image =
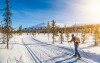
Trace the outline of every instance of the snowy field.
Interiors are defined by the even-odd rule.
[[[60,44],[60,42],[59,37],[56,37],[55,44],[52,44],[52,35],[50,34],[49,38],[50,37],[48,41],[48,36],[47,34],[44,34],[40,33],[42,34],[37,34],[34,36],[31,34],[27,34],[29,35],[25,34],[19,35],[17,34],[13,35],[13,39],[12,37],[9,43],[9,49],[6,49],[6,44],[0,44],[0,63],[100,63],[100,46],[94,46],[94,43],[92,41],[93,37],[91,36],[88,37],[85,44],[80,44],[79,49],[79,53],[81,54],[82,58],[82,60],[76,60],[76,58],[72,56],[74,53],[74,47],[73,43],[68,43],[65,39],[63,43],[64,44]],[[80,36],[80,35],[81,34],[77,35]],[[64,38],[66,39],[65,36]]]

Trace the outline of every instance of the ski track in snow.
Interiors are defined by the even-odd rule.
[[[38,58],[33,52],[27,45],[26,46],[24,42],[23,41],[24,46],[25,46],[29,53],[32,57],[33,60],[37,63],[42,63]]]
[[[85,61],[81,60],[76,60],[76,58],[74,57],[72,57],[72,53],[67,50],[65,50],[60,47],[50,44],[45,43],[37,40],[31,35],[29,35],[24,37],[23,36],[22,41],[25,47],[29,53],[33,61],[35,61],[35,63],[92,63],[90,62],[86,60],[87,61],[83,60]]]
[[[11,42],[12,43],[9,43],[10,48],[11,50],[4,50],[2,49],[1,51],[3,55],[1,55],[0,59],[0,63],[92,63],[94,63],[85,58],[82,58],[82,60],[78,60],[74,57],[71,55],[73,55],[71,51],[66,47],[67,48],[57,45],[51,44],[47,42],[43,42],[38,40],[31,34],[29,35],[24,34],[20,35],[17,35],[14,37],[13,38]],[[1,44],[0,46],[1,48],[6,46],[6,44]],[[6,59],[4,59],[1,61],[1,60],[3,56],[4,58],[8,58],[7,59],[7,62]],[[8,52],[6,55],[6,52],[4,51],[7,51]],[[7,55],[7,57],[5,56]],[[4,60],[4,62],[2,61]]]

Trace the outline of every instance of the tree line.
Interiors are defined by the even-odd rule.
[[[45,28],[41,28],[34,30],[36,29],[32,30],[34,29],[28,30],[23,30],[24,33],[28,32],[26,33],[32,33],[34,36],[37,32],[38,34],[41,33],[45,33],[43,34],[48,33],[48,41],[49,39],[49,34],[52,34],[53,43],[54,45],[55,39],[55,38],[58,34],[59,32],[60,36],[60,41],[62,44],[64,39],[63,35],[65,34],[67,40],[67,42],[70,36],[70,33],[75,33],[76,34],[80,33],[81,35],[81,42],[84,43],[85,43],[86,40],[89,35],[94,37],[93,38],[94,45],[96,45],[100,44],[100,24],[89,24],[85,25],[87,24],[83,25],[76,25],[76,24],[72,26],[68,26],[68,28],[66,24],[64,27],[57,27],[56,25],[56,21],[52,20],[52,24],[51,25],[49,21],[47,24],[47,27]]]

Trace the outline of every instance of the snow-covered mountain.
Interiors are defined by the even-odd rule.
[[[41,23],[31,27],[25,28],[30,30],[34,29],[38,29],[43,28],[41,29],[47,28],[48,22],[45,23]],[[66,26],[64,25],[68,26],[65,24],[59,23],[55,23],[56,27],[61,27],[61,28]],[[50,27],[52,27],[52,22],[49,22]]]

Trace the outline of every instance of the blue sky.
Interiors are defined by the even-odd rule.
[[[54,21],[70,25],[76,24],[80,24],[95,23],[93,22],[97,23],[100,23],[99,19],[100,21],[99,15],[100,17],[99,13],[100,15],[99,9],[100,11],[100,3],[99,5],[100,1],[98,0],[9,0],[10,2],[11,9],[12,15],[12,23],[13,23],[12,25],[16,28],[21,25],[24,27],[26,27],[33,26],[42,22],[48,22],[46,21],[56,20]],[[0,8],[4,8],[5,6],[5,2],[4,0],[0,0]],[[1,11],[0,12],[0,18],[1,22],[3,20],[1,15],[4,13]]]

